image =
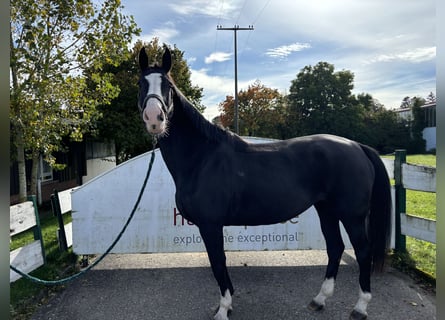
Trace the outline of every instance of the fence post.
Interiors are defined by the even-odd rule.
[[[46,257],[43,239],[41,228],[40,219],[37,207],[37,203],[36,196],[34,195],[29,195],[26,200],[33,202],[33,206],[36,220],[36,226],[33,227],[34,240],[39,240],[40,242],[42,255],[43,259],[43,263],[46,264]]]
[[[64,223],[62,215],[60,203],[58,195],[58,191],[54,189],[54,193],[52,194],[51,195],[51,203],[53,211],[53,214],[57,217],[59,228],[57,232],[59,245],[59,249],[62,251],[67,251],[68,247],[67,243],[65,230]]]
[[[395,150],[394,173],[395,185],[395,250],[399,252],[406,252],[406,236],[401,233],[401,213],[406,213],[406,190],[403,185],[402,180],[402,166],[406,161],[406,150],[402,149],[397,149],[399,150]]]

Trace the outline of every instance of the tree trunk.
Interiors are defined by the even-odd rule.
[[[30,192],[32,195],[36,195],[36,198],[39,199],[39,196],[37,190],[38,173],[39,161],[39,157],[40,157],[39,153],[37,153],[33,152],[32,161],[31,180]]]
[[[17,148],[17,158],[18,168],[19,190],[19,201],[20,203],[26,201],[27,197],[27,186],[26,173],[25,156],[23,139],[22,132],[21,130],[18,130],[16,138]]]
[[[16,135],[15,139],[17,151],[18,174],[19,190],[19,203],[26,201],[27,197],[27,187],[26,172],[25,153],[24,146],[23,133],[22,129],[17,126],[16,129]],[[13,94],[15,94],[17,90],[18,86],[17,74],[15,62],[10,64],[11,66],[11,72],[13,87]],[[10,32],[10,48],[14,48],[14,44],[11,31]],[[11,55],[11,60],[15,60],[14,50],[10,51]]]

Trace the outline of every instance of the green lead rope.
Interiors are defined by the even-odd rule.
[[[143,194],[151,172],[154,161],[155,155],[155,146],[156,142],[153,142],[153,148],[152,153],[149,165],[146,176],[140,191],[138,197],[130,214],[124,226],[117,237],[108,249],[96,260],[90,265],[86,268],[78,273],[73,275],[69,277],[58,280],[45,280],[37,278],[25,273],[10,265],[10,269],[19,274],[23,277],[33,282],[49,286],[56,285],[60,285],[66,283],[75,279],[85,274],[103,260],[111,251],[120,239],[126,230],[134,215],[138,207]]]

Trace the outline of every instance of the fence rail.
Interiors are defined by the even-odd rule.
[[[21,233],[30,229],[33,229],[34,235],[34,241],[10,252],[10,264],[26,273],[31,272],[46,263],[42,233],[41,232],[39,216],[35,196],[30,196],[26,202],[19,204],[10,207],[10,237]],[[17,280],[22,277],[10,269],[10,283]]]
[[[406,249],[406,236],[408,236],[433,243],[436,243],[436,221],[419,217],[414,213],[406,213],[406,189],[428,192],[436,192],[436,168],[432,167],[406,164],[406,150],[396,150],[395,154],[394,167],[395,191],[395,250],[404,252]]]
[[[405,189],[409,189],[414,190],[428,192],[436,192],[436,168],[432,167],[414,165],[410,164],[402,163],[402,184]]]

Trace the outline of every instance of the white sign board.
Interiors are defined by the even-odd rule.
[[[136,201],[146,174],[151,156],[151,151],[122,164],[88,182],[72,192],[73,242],[73,249],[76,254],[99,254],[105,252],[121,231]],[[182,217],[175,205],[175,186],[161,155],[160,150],[156,148],[153,168],[142,199],[134,216],[125,233],[112,251],[114,253],[177,252],[206,251],[198,228]],[[267,226],[224,227],[225,250],[282,250],[305,249],[325,249],[325,243],[320,228],[318,215],[313,206],[301,215],[286,222]],[[254,143],[271,141],[269,139],[245,138]],[[348,238],[342,227],[343,237],[347,248],[351,248]]]

